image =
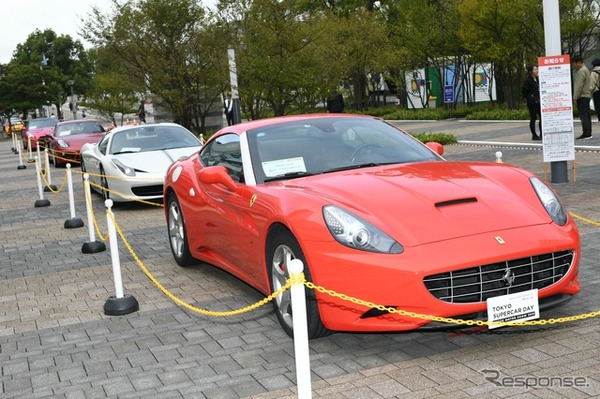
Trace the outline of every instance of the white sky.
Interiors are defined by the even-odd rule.
[[[58,35],[70,35],[73,39],[81,41],[87,49],[89,45],[78,33],[83,26],[83,21],[95,5],[103,11],[110,11],[112,2],[108,0],[0,0],[2,7],[2,16],[0,26],[0,63],[5,64],[9,62],[18,44],[24,43],[29,35],[37,29],[41,31],[51,29]],[[203,0],[202,4],[210,6],[215,4],[217,0]]]

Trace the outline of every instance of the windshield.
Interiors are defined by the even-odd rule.
[[[29,129],[43,128],[50,127],[55,127],[58,122],[59,121],[55,118],[50,118],[52,119],[33,119],[29,121]]]
[[[80,134],[102,133],[106,131],[103,128],[98,122],[92,121],[86,121],[84,122],[78,122],[62,124],[57,126],[55,132],[55,136],[61,137]]]
[[[112,154],[142,152],[198,146],[201,146],[199,139],[186,129],[180,126],[142,126],[119,132],[115,132],[112,138],[110,153]]]
[[[443,160],[409,135],[381,120],[358,117],[332,117],[313,119],[278,124],[248,131],[248,139],[257,183],[316,174],[381,165]]]

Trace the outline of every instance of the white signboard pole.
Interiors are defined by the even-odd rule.
[[[562,54],[559,4],[559,0],[543,0],[544,31],[545,41],[545,56],[558,56]],[[556,183],[568,182],[567,161],[555,161],[550,163],[551,169],[551,182]],[[543,120],[543,113],[542,115],[542,122]]]
[[[543,144],[543,158],[544,162],[566,161],[575,159],[574,143],[573,107],[571,91],[571,80],[570,59],[569,55],[539,57],[538,62],[540,89],[540,97],[542,120]]]

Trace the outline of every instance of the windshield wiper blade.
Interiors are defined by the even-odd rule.
[[[291,178],[304,177],[308,176],[312,176],[315,174],[308,172],[298,171],[296,172],[290,172],[283,174],[271,177],[269,177],[265,178],[264,183],[269,182],[288,179]]]
[[[386,165],[395,164],[399,162],[384,162],[380,163],[368,162],[370,163],[357,164],[349,165],[341,167],[324,170],[323,173],[328,173],[348,170],[357,169],[368,167],[372,167]]]

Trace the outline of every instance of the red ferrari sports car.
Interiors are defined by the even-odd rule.
[[[23,147],[26,151],[28,147],[29,142],[32,150],[37,150],[38,142],[42,141],[46,136],[51,136],[56,125],[60,121],[55,117],[48,118],[42,118],[30,119],[27,125],[27,127],[22,130]]]
[[[541,310],[558,304],[578,293],[579,232],[554,191],[533,173],[508,164],[476,162],[450,162],[442,158],[443,148],[439,143],[422,144],[404,131],[378,118],[344,114],[319,114],[264,119],[226,127],[211,137],[199,152],[173,163],[167,171],[164,188],[165,208],[170,244],[175,261],[183,267],[200,260],[228,271],[267,295],[276,290],[288,279],[287,263],[296,257],[304,262],[306,278],[318,286],[380,305],[441,317],[486,318],[486,302],[515,294],[533,292]],[[307,302],[309,338],[316,338],[336,331],[375,332],[440,327],[439,323],[354,304],[314,290],[307,290]],[[293,319],[289,289],[275,299],[274,308],[284,330],[292,336]]]
[[[80,163],[81,154],[80,153],[83,145],[87,143],[96,143],[103,137],[106,132],[99,121],[84,119],[78,120],[71,120],[60,122],[56,125],[52,136],[47,139],[48,143],[47,146],[49,150],[53,164],[57,167],[66,165],[68,163]]]

